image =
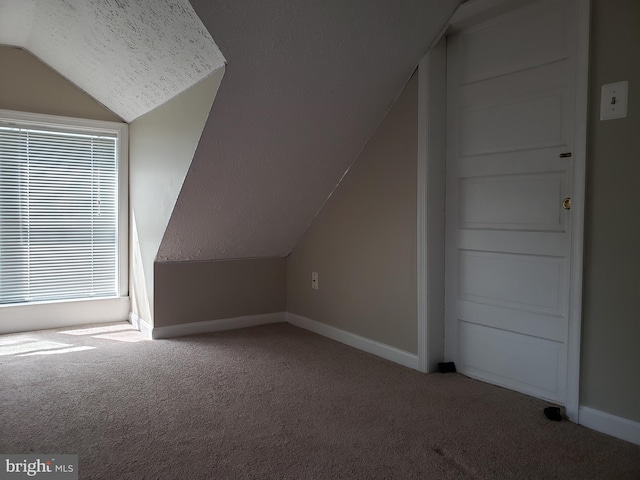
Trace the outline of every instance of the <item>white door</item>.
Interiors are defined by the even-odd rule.
[[[563,208],[563,200],[572,196],[576,52],[576,0],[571,0],[538,1],[447,37],[447,197],[446,202],[445,355],[466,375],[560,403],[566,400],[571,237],[571,211]]]

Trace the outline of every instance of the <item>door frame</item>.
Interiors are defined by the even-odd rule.
[[[421,372],[437,372],[437,363],[444,360],[444,293],[445,219],[446,138],[446,36],[537,0],[469,0],[458,7],[419,64],[418,73],[419,90],[418,94],[417,239],[417,285],[418,367]],[[576,18],[577,28],[574,128],[571,231],[572,231],[567,356],[566,412],[569,420],[579,423],[580,351],[581,335],[586,163],[590,17],[591,0],[577,0]]]

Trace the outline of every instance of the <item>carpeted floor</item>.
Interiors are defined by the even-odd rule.
[[[455,374],[421,374],[286,324],[281,324],[167,340],[145,341],[127,324],[0,336],[0,453],[78,453],[81,479],[597,479],[640,479],[640,447],[566,422],[550,422],[543,415],[544,402]]]

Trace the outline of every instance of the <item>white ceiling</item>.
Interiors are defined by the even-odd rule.
[[[228,63],[224,78],[159,250],[158,259],[166,261],[286,256],[294,247],[345,172],[358,155],[425,53],[429,45],[458,4],[455,0],[191,0],[193,7],[224,53]]]
[[[187,0],[0,0],[0,43],[25,48],[128,122],[153,109],[192,86],[222,66],[226,60]]]

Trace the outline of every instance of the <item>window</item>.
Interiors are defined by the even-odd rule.
[[[126,294],[126,124],[101,122],[0,111],[0,304],[15,304],[49,301],[117,297]]]

